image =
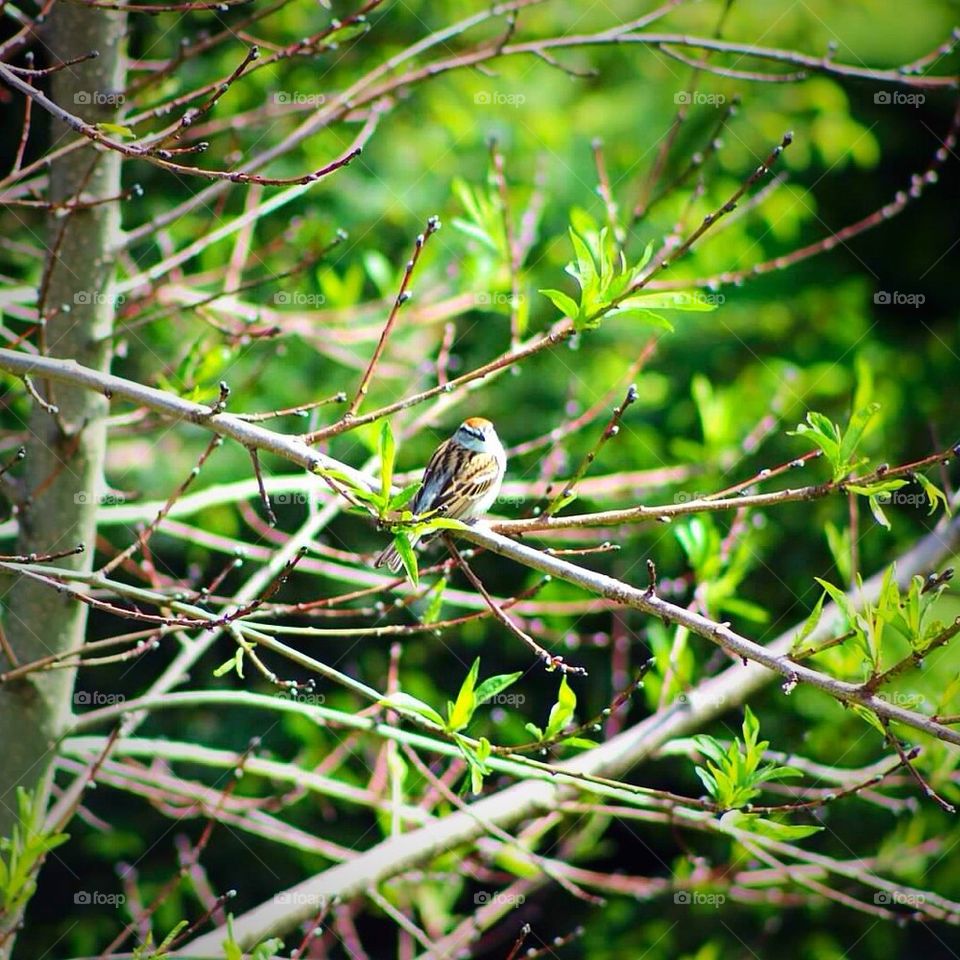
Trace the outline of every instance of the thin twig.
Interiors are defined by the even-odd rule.
[[[406,264],[400,287],[374,352],[361,380],[356,393],[343,419],[348,422],[354,418],[368,391],[370,381],[398,316],[401,307],[410,297],[409,284],[418,261],[429,237],[440,229],[439,217],[433,216],[428,219],[425,231],[417,236],[412,257]]]

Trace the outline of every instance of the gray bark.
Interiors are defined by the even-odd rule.
[[[85,389],[37,380],[37,391],[60,409],[56,418],[35,402],[28,423],[27,457],[22,475],[22,499],[18,507],[19,554],[47,553],[84,543],[86,553],[60,562],[89,570],[94,554],[97,501],[101,488],[106,439],[107,398]],[[46,296],[44,305],[46,353],[104,370],[109,367],[115,306],[111,293],[113,266],[111,252],[120,236],[119,203],[106,203],[60,216],[50,214],[47,226]],[[49,791],[53,745],[71,714],[74,671],[58,670],[0,685],[0,837],[9,836],[15,820],[17,785]],[[51,97],[66,109],[96,123],[115,119],[124,79],[123,46],[125,25],[124,14],[60,3],[54,8],[44,40],[56,62],[99,50],[99,57],[54,73]],[[4,629],[15,656],[22,664],[81,645],[84,640],[87,608],[36,582],[24,578],[0,582]],[[120,156],[85,147],[51,163],[48,198],[53,201],[88,200],[116,196],[120,190]],[[54,149],[75,137],[64,125],[52,122],[49,145]]]

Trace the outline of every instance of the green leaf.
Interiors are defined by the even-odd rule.
[[[442,716],[428,704],[407,693],[400,691],[381,699],[379,703],[384,706],[394,709],[401,713],[420,716],[441,727],[445,726]]]
[[[561,291],[553,289],[540,289],[538,292],[547,297],[561,313],[569,319],[573,319],[577,317],[579,312],[579,308],[576,302],[569,296]]]
[[[251,954],[251,960],[271,960],[283,948],[284,944],[282,938],[272,937],[256,945]]]
[[[762,781],[765,782],[803,776],[802,771],[794,767],[782,765],[769,765],[758,770],[762,777]]]
[[[804,641],[811,635],[818,625],[822,616],[823,608],[827,593],[822,593],[803,626],[794,639],[791,648],[791,653],[796,654],[800,649]]]
[[[480,738],[476,747],[457,734],[454,734],[456,744],[469,767],[471,790],[475,795],[482,791],[484,778],[491,772],[485,761],[492,751],[489,742],[484,738]]]
[[[213,672],[213,677],[221,677],[235,670],[239,677],[243,679],[243,665],[244,651],[242,647],[238,646],[233,656],[218,667]]]
[[[827,522],[824,527],[828,548],[839,573],[842,582],[849,582],[852,576],[851,561],[851,554],[850,531],[849,526],[841,529],[832,523]]]
[[[536,725],[530,722],[529,722],[524,725],[525,730],[538,742],[545,739],[544,731]]]
[[[800,423],[794,431],[788,431],[788,435],[802,436],[811,441],[820,448],[832,467],[835,475],[839,465],[839,457],[840,435],[839,428],[823,415],[815,411],[807,412],[806,423]]]
[[[720,818],[720,822],[723,826],[751,832],[763,836],[783,841],[803,839],[825,829],[816,825],[791,825],[763,818],[756,814],[747,813],[737,810],[730,810]]]
[[[907,485],[908,481],[901,479],[893,479],[885,481],[880,481],[875,483],[863,484],[848,483],[844,485],[846,489],[859,495],[866,496],[879,495],[897,490]]]
[[[760,624],[768,622],[770,618],[768,611],[758,604],[736,597],[727,597],[718,601],[719,608],[725,612],[742,618],[751,622]]]
[[[869,496],[868,502],[872,515],[877,523],[889,530],[892,529],[888,518],[880,505],[880,502],[877,496]]]
[[[552,512],[554,514],[559,512],[577,499],[578,494],[574,491],[562,497],[554,506]]]
[[[636,309],[672,309],[684,311],[703,312],[710,312],[717,309],[717,304],[704,295],[687,291],[669,291],[635,295],[622,300],[618,308],[623,310]]]
[[[388,419],[384,419],[381,426],[379,441],[379,456],[381,463],[381,500],[384,505],[389,504],[392,481],[396,448],[394,436]]]
[[[378,250],[366,250],[362,255],[362,260],[367,273],[377,288],[381,296],[386,297],[391,293],[395,285],[394,271],[388,259]]]
[[[881,734],[885,739],[887,736],[887,732],[877,715],[862,705],[853,703],[847,704],[851,710]]]
[[[673,332],[675,329],[674,325],[665,318],[651,310],[633,308],[622,310],[618,309],[611,311],[611,314],[621,319],[634,319],[649,323],[654,326],[667,332]]]
[[[726,753],[721,744],[714,737],[704,734],[700,734],[690,738],[698,752],[717,763],[721,763],[725,759]]]
[[[585,750],[592,749],[600,745],[598,743],[587,738],[575,736],[560,741],[561,745],[573,747],[577,749],[581,749]]]
[[[699,766],[695,766],[695,772],[703,784],[709,796],[716,800],[719,792],[717,783],[714,777],[707,770]]]
[[[136,139],[137,135],[132,129],[126,126],[118,124],[105,122],[95,124],[96,129],[105,134],[123,137],[129,139]]]
[[[345,486],[352,492],[363,491],[367,493],[371,493],[366,487],[360,486],[353,477],[346,473],[337,469],[318,466],[314,471],[317,475],[335,480]]]
[[[552,707],[545,732],[545,739],[551,739],[562,731],[572,718],[576,707],[577,699],[575,694],[568,684],[565,674],[561,680],[557,701]]]
[[[584,240],[570,227],[569,235],[574,248],[577,264],[577,271],[576,275],[583,288],[597,277],[597,267],[592,253]]]
[[[483,704],[516,682],[523,675],[522,671],[509,674],[492,676],[481,683],[475,692],[477,705]]]
[[[431,587],[427,594],[429,601],[427,606],[420,618],[422,623],[427,624],[433,624],[439,619],[442,607],[444,590],[447,584],[447,578],[441,578]]]
[[[388,506],[388,511],[398,511],[402,510],[419,490],[422,484],[418,481],[408,485],[390,499]]]
[[[859,410],[852,416],[845,432],[839,448],[839,457],[841,464],[849,464],[854,460],[854,456],[870,421],[880,408],[880,403],[872,402],[865,407]]]
[[[480,662],[479,658],[476,658],[462,684],[456,701],[448,710],[447,729],[453,732],[459,731],[468,725],[478,704],[475,691]]]
[[[475,240],[485,247],[495,252],[500,253],[496,243],[486,232],[482,227],[460,218],[453,218],[452,223],[453,227]]]
[[[744,742],[748,749],[748,754],[756,745],[759,732],[759,722],[749,705],[745,705],[744,718],[742,725],[742,730]]]
[[[434,530],[442,529],[459,530],[467,529],[467,525],[463,522],[454,518],[437,517],[415,524],[412,529],[415,534],[420,534]]]
[[[394,545],[408,576],[415,587],[419,585],[419,578],[417,558],[414,550],[406,534],[402,532],[398,532],[394,534]]]
[[[914,478],[920,485],[926,494],[931,505],[927,515],[933,515],[936,511],[938,501],[942,502],[944,511],[948,517],[952,515],[949,501],[943,491],[922,474],[917,473]]]
[[[842,612],[849,626],[854,627],[857,625],[857,612],[849,598],[845,592],[828,581],[818,578],[814,578],[819,585],[828,593],[830,597]]]

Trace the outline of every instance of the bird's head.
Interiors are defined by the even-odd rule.
[[[456,440],[468,448],[476,450],[487,450],[491,444],[500,444],[493,423],[485,418],[477,417],[472,417],[465,420],[460,426],[455,435]]]

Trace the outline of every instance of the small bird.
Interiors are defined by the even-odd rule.
[[[436,516],[467,521],[478,518],[487,512],[497,498],[506,469],[506,453],[491,421],[475,416],[464,421],[453,435],[438,447],[425,468],[420,488],[409,506],[415,516],[434,511]],[[392,543],[377,555],[374,562],[375,567],[386,565],[393,572],[398,572],[403,564],[399,554]]]

